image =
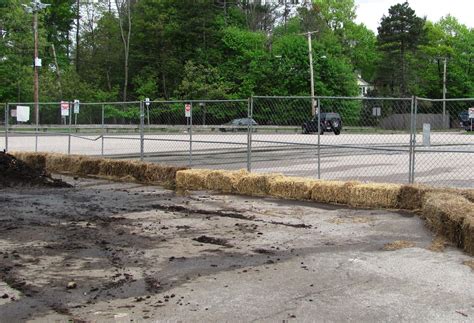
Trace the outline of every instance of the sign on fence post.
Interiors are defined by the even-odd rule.
[[[191,116],[191,104],[185,104],[185,116],[186,118],[190,118]]]
[[[423,145],[427,147],[431,146],[430,145],[430,133],[431,127],[429,123],[424,123],[423,126]]]
[[[17,122],[28,122],[30,118],[30,107],[28,106],[17,106],[16,113]]]
[[[69,116],[69,103],[65,101],[61,101],[61,115],[62,117],[66,117]]]
[[[80,101],[76,99],[74,101],[74,114],[79,114],[80,110]]]

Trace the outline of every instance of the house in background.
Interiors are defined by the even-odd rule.
[[[360,97],[364,97],[367,96],[368,91],[370,91],[374,90],[374,86],[369,83],[363,79],[362,78],[360,72],[357,72],[357,82],[359,89],[359,95]]]

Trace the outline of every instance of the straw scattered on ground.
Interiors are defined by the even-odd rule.
[[[383,248],[383,250],[388,251],[393,251],[407,248],[411,248],[415,246],[415,243],[409,241],[403,240],[398,240],[393,242],[385,244]]]
[[[445,237],[438,235],[432,242],[430,246],[427,249],[434,252],[443,252],[445,249],[449,244],[448,240]]]

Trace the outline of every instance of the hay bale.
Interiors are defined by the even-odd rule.
[[[103,161],[103,159],[93,158],[85,158],[81,160],[80,159],[78,173],[81,175],[98,175],[100,171],[101,165]]]
[[[183,171],[189,169],[185,167],[179,167],[163,165],[151,163],[147,163],[147,166],[144,173],[145,182],[150,183],[163,183],[167,184],[171,183],[175,183],[177,175],[177,172]]]
[[[387,208],[392,209],[398,207],[398,197],[400,193],[401,186],[396,184],[391,184],[369,183],[364,184],[353,185],[351,188],[349,205],[356,207],[383,208]]]
[[[288,199],[303,200],[307,200],[311,199],[311,193],[314,186],[317,181],[304,178],[280,176],[271,179],[269,183],[269,193],[271,196]]]
[[[311,200],[321,203],[342,204],[349,204],[350,199],[352,190],[354,186],[359,184],[359,182],[352,181],[348,182],[336,181],[331,181],[317,180],[313,186],[311,192]]]
[[[88,157],[76,155],[67,155],[55,153],[46,154],[46,167],[48,171],[58,173],[65,173],[78,174],[80,167],[80,162]]]
[[[46,158],[47,154],[45,153],[22,152],[21,152],[12,152],[11,155],[12,155],[16,158],[22,161],[30,167],[36,170],[42,170],[46,169]]]
[[[424,196],[428,193],[433,191],[433,188],[423,185],[416,184],[414,185],[402,185],[400,188],[400,192],[398,198],[398,207],[402,209],[411,210],[416,210],[421,209]]]
[[[211,172],[211,170],[203,169],[189,169],[185,170],[181,170],[176,173],[176,188],[183,190],[206,190],[206,179],[207,175]]]
[[[463,243],[464,245],[463,247],[466,252],[472,255],[474,255],[474,215],[472,211],[470,215],[465,217],[462,228],[464,241],[463,239]],[[473,202],[472,204],[471,202],[471,211],[474,206]]]
[[[214,170],[209,173],[206,177],[205,184],[207,189],[212,190],[219,191],[227,193],[231,193],[236,191],[236,185],[241,177],[250,174],[246,170],[232,171],[218,170]]]
[[[423,202],[422,212],[428,226],[435,232],[444,236],[458,247],[463,248],[469,253],[474,254],[474,227],[473,223],[474,215],[474,204],[470,202],[460,194],[444,193],[435,192],[427,194]]]
[[[284,177],[282,174],[246,174],[241,177],[237,182],[235,188],[237,193],[246,195],[255,196],[264,196],[269,194],[270,188],[270,182],[275,179]]]

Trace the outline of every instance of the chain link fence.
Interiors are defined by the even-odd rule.
[[[78,107],[72,102],[40,103],[39,108],[39,120],[36,124],[34,103],[19,103],[0,105],[0,124],[4,127],[5,149],[12,151],[47,151],[131,159],[138,159],[167,164],[220,169],[246,169],[258,172],[268,172],[335,180],[352,180],[401,183],[423,183],[440,186],[472,187],[474,176],[469,171],[474,163],[474,133],[472,129],[473,118],[469,118],[469,108],[474,107],[474,99],[436,100],[417,98],[285,97],[253,97],[248,100],[211,100],[81,103]],[[24,115],[26,110],[30,113],[26,121]]]

